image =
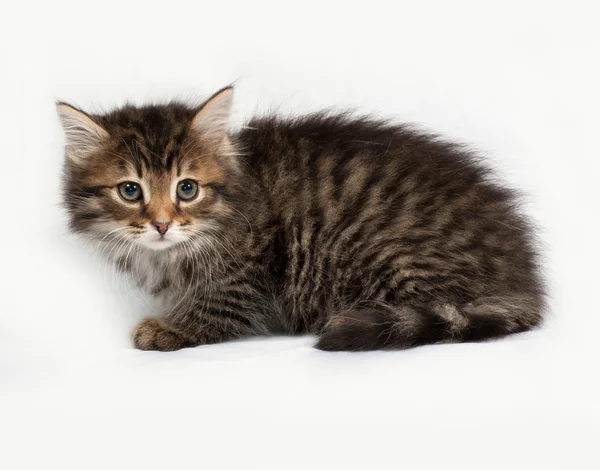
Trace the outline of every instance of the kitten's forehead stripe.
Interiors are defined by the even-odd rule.
[[[179,103],[171,103],[165,106],[153,105],[138,107],[129,105],[105,115],[95,117],[107,130],[112,137],[122,141],[121,151],[126,151],[136,166],[136,170],[157,171],[170,170],[177,159],[181,159],[182,149],[189,131],[190,122],[195,114],[195,110]]]

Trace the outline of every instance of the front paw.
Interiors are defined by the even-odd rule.
[[[133,333],[133,343],[136,348],[142,350],[173,351],[188,347],[195,345],[191,338],[180,331],[160,320],[152,318],[146,318],[135,329]]]

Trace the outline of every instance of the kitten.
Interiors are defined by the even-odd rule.
[[[162,317],[143,320],[134,331],[133,342],[138,349],[167,351],[258,335],[312,333],[319,336],[316,347],[325,350],[401,349],[429,343],[477,341],[527,330],[541,323],[545,295],[531,225],[518,209],[516,193],[494,182],[489,172],[468,150],[409,127],[342,114],[318,113],[299,118],[257,117],[239,132],[231,133],[228,128],[233,91],[229,86],[217,92],[198,108],[175,102],[164,105],[126,106],[103,115],[91,115],[63,102],[57,107],[66,135],[66,161],[64,169],[64,202],[69,213],[71,230],[97,241],[120,270],[130,274],[141,287],[166,303]]]

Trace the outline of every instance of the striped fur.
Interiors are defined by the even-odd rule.
[[[319,336],[317,347],[326,350],[400,349],[429,343],[485,340],[531,329],[542,321],[544,291],[531,225],[519,210],[517,194],[494,180],[488,169],[466,149],[406,126],[342,114],[318,113],[299,118],[257,117],[236,134],[227,134],[221,102],[215,120],[200,115],[224,95],[222,90],[197,109],[179,103],[140,107],[128,105],[105,115],[88,115],[69,106],[82,116],[80,125],[73,125],[73,112],[68,113],[64,197],[73,231],[95,239],[120,270],[128,273],[143,289],[164,300],[164,316],[143,321],[132,335],[135,346],[141,349],[172,350],[257,335],[312,333]],[[152,229],[148,206],[160,197],[182,239],[166,250],[152,250],[139,241]],[[189,206],[168,198],[167,189],[183,167],[194,173],[204,192],[203,200]],[[132,207],[115,198],[115,186],[129,171],[150,190],[153,198]],[[96,139],[104,130],[107,135],[93,150],[76,148],[78,141],[92,142],[81,134],[87,124]],[[77,138],[70,141],[68,127],[77,127]]]

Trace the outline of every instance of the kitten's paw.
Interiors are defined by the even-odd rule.
[[[384,310],[364,309],[356,309],[347,311],[332,317],[322,330],[315,347],[327,351],[365,351],[381,349],[403,349],[409,345],[408,340],[400,334],[398,320],[393,313]]]
[[[365,349],[362,344],[365,334],[365,330],[369,325],[359,318],[351,316],[340,316],[342,315],[331,318],[322,331],[315,346],[316,348],[327,351],[353,351]]]
[[[160,320],[152,318],[147,318],[140,323],[135,329],[133,333],[133,343],[136,348],[142,350],[173,351],[188,347],[195,346],[194,342],[188,336]]]

